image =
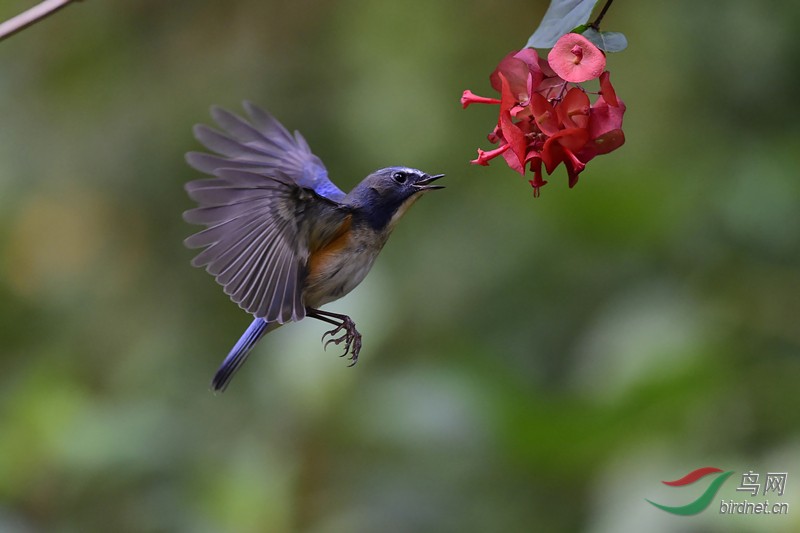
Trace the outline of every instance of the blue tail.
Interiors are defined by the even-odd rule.
[[[269,323],[263,319],[259,318],[255,318],[254,320],[231,350],[217,371],[212,381],[211,386],[214,391],[224,391],[232,378],[236,372],[246,360],[251,350],[264,334],[268,331]],[[274,329],[275,325],[269,330]]]

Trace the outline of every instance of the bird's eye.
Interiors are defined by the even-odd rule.
[[[395,172],[392,176],[393,180],[400,184],[404,184],[407,180],[407,176],[406,173],[402,172]]]

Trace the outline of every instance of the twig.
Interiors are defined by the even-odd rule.
[[[599,26],[603,18],[610,7],[613,1],[614,0],[607,0],[601,11],[598,16],[589,26],[595,30],[595,31],[599,31]]]
[[[26,11],[0,24],[0,41],[1,41],[56,12],[71,3],[78,0],[45,0]]]

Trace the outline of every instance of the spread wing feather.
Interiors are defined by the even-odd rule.
[[[287,176],[298,186],[312,190],[321,196],[337,202],[346,195],[331,182],[324,164],[311,150],[308,144],[299,132],[292,134],[270,114],[251,103],[243,102],[252,123],[219,107],[212,107],[211,115],[224,132],[202,125],[195,126],[195,135],[201,143],[219,155],[196,153],[186,154],[189,164],[202,172],[210,173],[219,168],[233,168],[253,171],[259,174],[276,170]]]
[[[271,322],[282,323],[303,318],[306,311],[302,299],[301,283],[304,278],[309,246],[309,230],[298,223],[300,216],[310,216],[322,220],[334,213],[338,206],[308,190],[296,186],[290,178],[277,172],[271,176],[233,169],[216,169],[215,178],[190,182],[185,186],[189,196],[199,203],[199,207],[186,212],[184,218],[189,222],[203,224],[209,227],[185,239],[185,244],[191,248],[206,248],[193,259],[193,266],[203,267],[214,276],[234,302],[255,316]]]

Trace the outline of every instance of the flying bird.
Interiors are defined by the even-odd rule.
[[[205,248],[191,261],[193,266],[206,268],[235,303],[255,318],[231,350],[212,379],[212,390],[223,391],[258,341],[269,332],[286,323],[311,317],[335,326],[323,335],[324,346],[341,344],[352,365],[357,362],[363,340],[350,316],[319,309],[349,293],[364,279],[399,220],[416,200],[428,191],[444,188],[433,183],[444,175],[430,175],[417,169],[400,166],[383,168],[368,175],[346,195],[329,179],[327,170],[299,132],[292,134],[269,113],[248,102],[243,104],[248,120],[215,106],[210,113],[222,132],[204,125],[194,126],[195,137],[214,154],[191,152],[185,157],[190,166],[214,177],[187,182],[185,189],[198,206],[183,213],[185,221],[207,227],[183,241],[190,248]]]

